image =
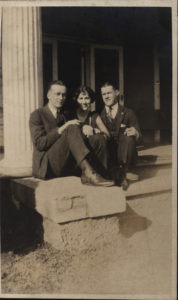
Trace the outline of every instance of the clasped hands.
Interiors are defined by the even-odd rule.
[[[81,129],[83,134],[88,138],[88,137],[101,132],[100,131],[98,128],[93,128],[92,126],[88,125],[83,125]],[[68,122],[70,122],[70,125],[81,125],[81,122],[79,120],[75,119]]]
[[[93,128],[92,126],[88,125],[83,125],[82,130],[83,134],[87,137],[88,137],[101,132],[98,128]]]
[[[89,125],[83,125],[81,129],[83,133],[86,137],[92,136],[94,134],[100,133],[100,130],[96,128],[94,128]],[[72,125],[76,125],[81,126],[81,121],[77,119],[73,119],[73,120],[68,121],[62,126],[58,128],[58,133],[61,134],[64,130],[65,129],[69,126]]]

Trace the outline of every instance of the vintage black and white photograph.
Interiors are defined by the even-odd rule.
[[[1,209],[1,297],[10,298],[126,299],[176,300],[176,287],[177,189],[177,11],[176,0],[154,1],[121,0],[95,1],[11,1],[0,1],[0,187]]]

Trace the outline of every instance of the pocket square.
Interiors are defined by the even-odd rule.
[[[126,125],[121,123],[120,127],[122,128],[126,127]]]

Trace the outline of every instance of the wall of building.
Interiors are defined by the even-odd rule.
[[[124,88],[125,94],[124,92],[125,105],[133,109],[136,113],[138,117],[141,128],[144,130],[155,129],[154,106],[154,80],[153,57],[153,47],[148,48],[134,47],[134,46],[130,48],[128,47],[124,49]]]

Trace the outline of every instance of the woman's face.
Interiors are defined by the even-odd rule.
[[[90,108],[91,100],[87,92],[85,93],[81,92],[78,97],[77,100],[77,102],[80,108],[84,111],[90,110]]]

